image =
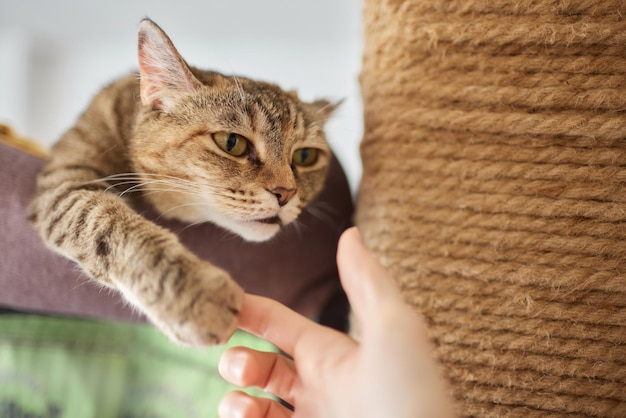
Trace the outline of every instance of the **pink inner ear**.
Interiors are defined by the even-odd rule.
[[[140,91],[142,103],[156,109],[166,109],[179,99],[181,95],[194,93],[202,85],[192,74],[165,33],[156,25],[152,24],[139,30],[138,53],[140,73]]]
[[[142,104],[152,106],[153,109],[160,109],[162,104],[160,99],[158,97],[158,90],[156,84],[158,77],[159,68],[152,65],[148,64],[149,60],[140,42],[139,55],[140,79],[140,92]]]

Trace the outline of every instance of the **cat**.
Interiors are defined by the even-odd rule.
[[[143,19],[138,28],[138,50],[139,72],[119,79],[100,91],[77,121],[51,149],[49,157],[38,176],[36,189],[31,206],[31,220],[45,243],[55,251],[74,261],[97,283],[117,290],[169,338],[182,345],[199,346],[223,343],[234,332],[244,292],[227,272],[197,257],[183,246],[174,234],[141,216],[136,209],[139,202],[148,203],[162,216],[190,223],[211,222],[249,241],[266,241],[295,220],[304,207],[320,192],[327,175],[331,154],[323,128],[336,106],[325,100],[302,102],[294,91],[285,91],[274,84],[193,68],[185,62],[166,33],[150,19]]]

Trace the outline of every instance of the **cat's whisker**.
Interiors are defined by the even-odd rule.
[[[237,89],[242,102],[245,102],[245,99],[243,89],[239,80],[237,76],[235,75],[232,76]]]
[[[141,188],[139,188],[143,185],[134,181],[127,181],[123,182],[119,182],[112,184],[105,189],[105,191],[111,191],[111,189],[117,188],[120,186],[133,185],[133,186],[118,193],[120,197],[125,194],[131,192],[137,191],[141,191]]]
[[[164,188],[152,188],[151,187],[149,191],[144,190],[142,191],[144,196],[157,195],[160,193],[175,193],[184,194],[192,196],[197,196],[200,194],[197,192],[191,191],[187,191],[176,188],[168,188],[162,187]]]
[[[307,206],[306,207],[317,209],[318,209],[327,213],[327,215],[332,216],[339,216],[339,212],[338,208],[329,202],[327,201],[319,201],[319,200],[311,203]]]
[[[146,196],[159,193],[165,192],[169,192],[181,194],[184,194],[195,197],[207,195],[208,193],[204,190],[183,190],[175,188],[151,188],[149,192],[144,191],[144,195]],[[220,193],[213,192],[209,194],[215,198],[223,197],[224,198],[228,198],[229,201],[232,201],[232,195]],[[238,209],[238,206],[233,207]]]
[[[108,187],[105,191],[109,191],[114,188],[119,186],[134,185],[116,194],[120,197],[123,197],[128,194],[137,192],[141,192],[146,196],[162,193],[170,192],[172,193],[185,194],[191,196],[200,196],[210,194],[217,197],[221,196],[222,197],[232,198],[232,195],[225,193],[221,193],[220,190],[210,190],[201,184],[179,184],[175,182],[163,180],[155,180],[138,182],[134,181],[128,181],[118,182]]]
[[[180,230],[182,232],[194,227],[195,226],[211,222],[211,219],[207,218],[205,218],[195,222],[187,224]]]
[[[100,182],[114,182],[118,185],[120,181],[137,182],[145,182],[146,180],[153,181],[175,181],[175,185],[187,185],[193,187],[203,187],[213,189],[228,189],[225,187],[211,184],[195,182],[187,179],[163,174],[145,173],[134,173],[130,172],[128,173],[120,173],[85,182],[84,184],[90,184]]]
[[[119,197],[122,197],[133,192],[142,192],[143,190],[142,188],[146,185],[142,183],[140,183],[135,185],[134,185],[123,191],[118,194]]]
[[[208,217],[199,220],[188,224],[179,231],[182,232],[195,226],[207,223],[213,223],[212,219]],[[221,241],[234,239],[235,235],[225,230],[224,231],[223,235],[221,239]]]
[[[232,193],[225,193],[221,192],[226,188],[211,189],[203,184],[183,185],[177,184],[173,182],[155,180],[150,182],[144,182],[143,185],[149,185],[150,187],[149,191],[146,190],[146,195],[156,191],[165,191],[181,193],[196,196],[209,194],[216,197],[225,197],[229,199],[233,198]],[[154,187],[156,185],[161,185],[165,187],[160,188]]]
[[[138,183],[138,185],[145,186],[152,186],[157,185],[170,186],[175,190],[188,191],[192,191],[196,193],[203,191],[203,187],[198,184],[193,185],[189,184],[182,184],[175,182],[167,180],[149,180]],[[132,181],[127,183],[132,184]]]
[[[303,209],[312,215],[315,218],[330,226],[335,227],[337,226],[336,215],[337,217],[337,210],[331,205],[327,202],[318,201],[310,204]]]
[[[203,202],[190,202],[192,203],[187,203],[173,206],[164,211],[161,212],[157,219],[159,219],[167,215],[168,213],[182,208],[196,206],[204,206],[210,208],[212,207],[207,203]],[[209,221],[209,219],[205,219],[207,220],[202,220],[198,222],[193,223],[187,226],[191,226],[195,225]]]
[[[171,176],[164,176],[164,179],[157,179],[153,181],[161,180],[162,181],[173,181],[170,183],[177,185],[188,186],[193,188],[197,188],[211,190],[228,190],[228,188],[223,186],[201,182],[196,182],[184,179]]]
[[[134,185],[122,191],[117,195],[121,197],[129,193],[136,192],[147,192],[146,194],[149,194],[160,191],[165,191],[182,193],[194,196],[207,193],[211,190],[202,184],[196,183],[180,183],[177,181],[165,180],[157,179],[145,181],[140,181],[141,179],[130,178],[126,181],[117,181],[106,189],[106,191],[119,186]],[[117,180],[126,179],[122,177],[118,177]],[[166,186],[161,188],[157,188],[154,186]]]
[[[139,176],[135,173],[117,173],[119,174],[115,174],[109,175],[104,177],[91,180],[92,181],[85,182],[85,184],[89,184],[97,182],[105,181],[109,181],[121,179],[139,179]]]
[[[141,172],[137,173],[131,173],[139,178],[150,178],[157,180],[173,180],[180,183],[192,185],[196,185],[199,183],[183,178],[169,175],[152,173],[146,173]]]
[[[290,225],[288,226],[293,228],[299,240],[305,239],[306,235],[306,231],[304,230],[308,227],[302,222],[301,222],[299,218],[288,224]]]

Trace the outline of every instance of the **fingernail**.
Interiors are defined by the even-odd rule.
[[[229,393],[223,398],[218,407],[218,413],[220,418],[244,418],[247,406],[247,399],[241,396],[236,393]]]
[[[236,384],[241,382],[243,377],[245,365],[245,356],[237,353],[232,353],[226,352],[222,357],[218,366],[220,374],[227,380],[232,383]]]

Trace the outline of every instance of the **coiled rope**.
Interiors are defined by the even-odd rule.
[[[368,244],[398,279],[405,296],[428,318],[431,335],[463,416],[497,417],[582,416],[626,417],[626,2],[618,0],[364,0],[365,49],[361,78],[365,116],[365,134],[361,145],[364,173],[357,204],[357,222]]]

